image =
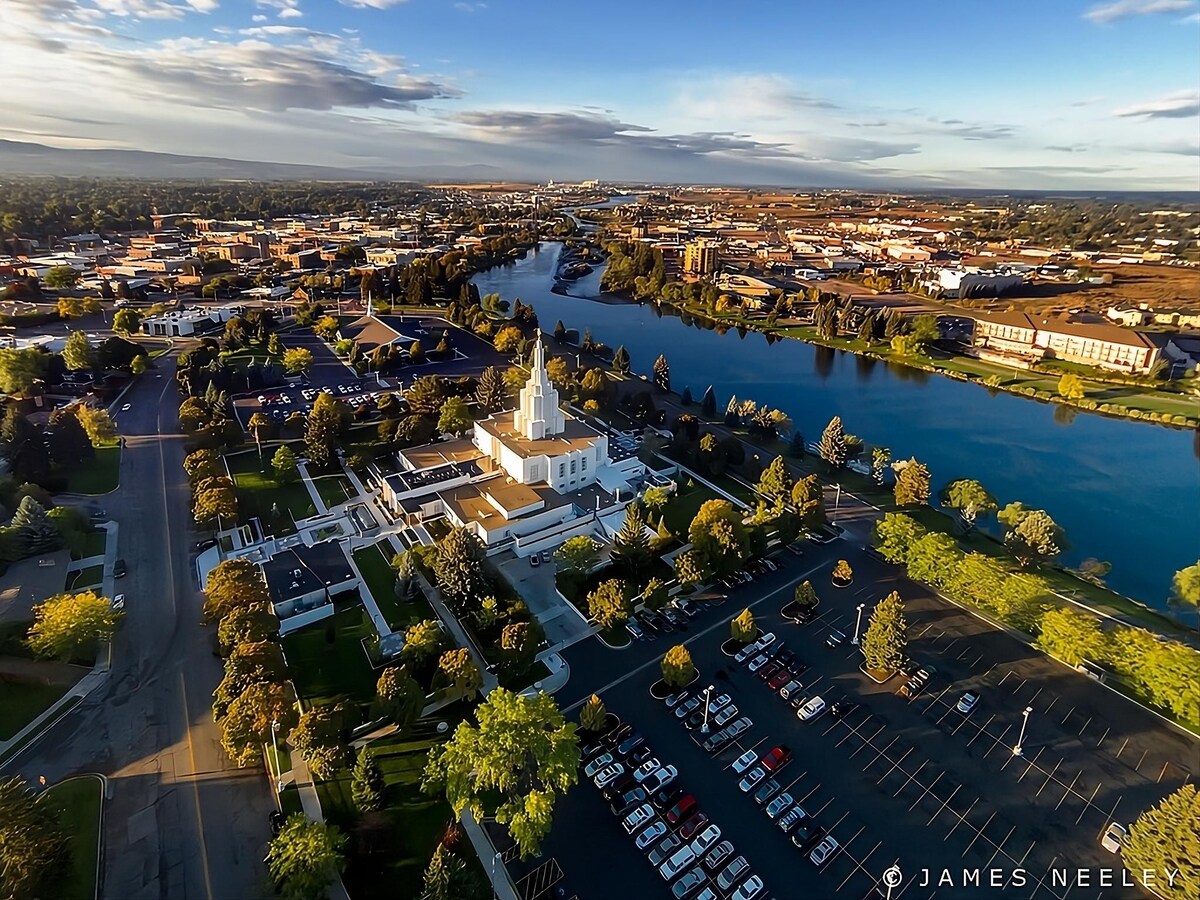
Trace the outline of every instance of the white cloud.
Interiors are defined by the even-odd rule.
[[[1108,24],[1128,17],[1179,13],[1191,11],[1195,8],[1195,0],[1115,0],[1094,6],[1084,13],[1084,18],[1098,24]]]
[[[266,22],[269,18],[265,15],[260,14],[256,14],[251,17],[253,22],[258,23]]]
[[[1188,118],[1200,114],[1200,90],[1183,90],[1152,100],[1119,108],[1113,111],[1115,117],[1138,117],[1146,119],[1167,119]]]
[[[278,18],[283,19],[295,18],[303,16],[302,11],[296,7],[286,7],[278,12]]]
[[[370,8],[380,10],[385,10],[398,5],[408,2],[408,0],[338,0],[344,5],[356,8]]]

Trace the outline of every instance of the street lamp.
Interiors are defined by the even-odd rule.
[[[501,853],[498,851],[493,854],[491,869],[491,880],[493,887],[493,892],[494,898],[498,898],[498,888],[496,882],[496,862],[501,857]]]
[[[834,507],[835,511],[839,508],[840,502],[840,497],[842,489],[840,481],[836,486],[835,503]]]
[[[281,764],[276,737],[276,733],[281,725],[277,720],[273,720],[272,723],[271,733],[273,750],[275,759],[276,771],[277,794],[281,794],[283,789]]]
[[[865,607],[865,603],[860,603],[857,608],[857,616],[855,632],[854,636],[851,642],[853,646],[858,646],[860,642],[859,636],[860,632],[862,614]]]
[[[1019,757],[1023,755],[1023,741],[1028,721],[1029,716],[1032,711],[1032,706],[1027,706],[1023,712],[1023,719],[1018,740],[1012,751],[1014,755]]]
[[[701,727],[701,733],[707,734],[710,730],[709,721],[710,695],[715,686],[711,684],[704,689],[704,716],[703,723]]]

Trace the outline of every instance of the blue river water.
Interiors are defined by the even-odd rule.
[[[689,386],[696,400],[712,384],[722,409],[732,394],[785,410],[808,441],[816,439],[833,414],[842,416],[847,431],[872,444],[890,447],[894,458],[917,457],[930,467],[935,492],[951,480],[967,477],[979,480],[1004,504],[1016,500],[1047,511],[1064,529],[1069,546],[1062,559],[1070,565],[1090,556],[1112,563],[1109,586],[1159,609],[1166,609],[1173,572],[1200,559],[1200,434],[1090,414],[1003,393],[992,394],[984,387],[788,339],[769,344],[764,335],[731,330],[724,334],[683,323],[676,315],[602,295],[598,286],[603,267],[569,285],[570,297],[552,292],[561,244],[546,243],[522,260],[475,276],[481,294],[495,293],[532,304],[547,333],[559,318],[571,329],[591,329],[594,339],[614,347],[625,345],[635,371],[647,374],[660,351],[668,357],[674,390]]]

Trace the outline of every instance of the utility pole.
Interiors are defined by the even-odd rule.
[[[1032,712],[1032,706],[1027,706],[1023,712],[1023,720],[1018,740],[1012,751],[1014,755],[1019,757],[1023,755],[1023,741],[1030,713]]]
[[[860,637],[859,639],[861,624],[862,614],[865,607],[865,603],[860,603],[857,608],[857,617],[854,637],[851,642],[853,646],[858,646],[860,642]]]

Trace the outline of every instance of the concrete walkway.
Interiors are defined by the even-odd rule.
[[[324,816],[311,774],[301,754],[297,752],[292,755],[292,776],[297,789],[303,812],[308,819],[315,822],[324,822]],[[349,895],[339,874],[329,886],[328,893],[329,900],[349,900]]]

